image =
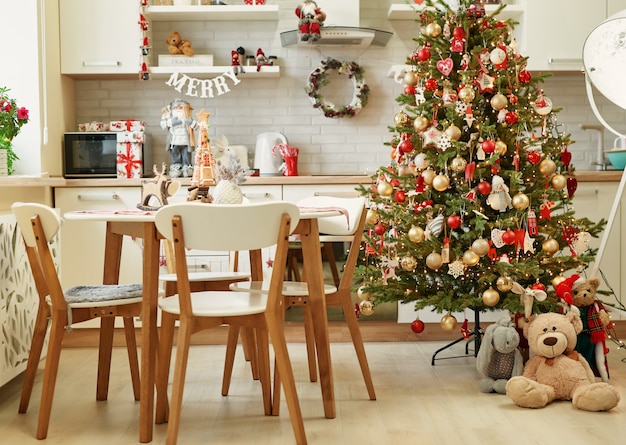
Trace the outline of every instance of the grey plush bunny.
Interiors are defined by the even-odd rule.
[[[521,375],[523,371],[523,359],[518,347],[520,339],[518,333],[509,317],[505,317],[497,322],[492,324],[487,327],[477,355],[477,369],[485,377],[479,381],[479,391],[486,393],[496,392],[502,394],[506,394],[506,383],[511,377]]]

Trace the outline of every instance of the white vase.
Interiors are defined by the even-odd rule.
[[[221,180],[216,186],[213,193],[213,197],[214,203],[219,204],[241,204],[243,201],[243,194],[239,186],[234,182],[226,180]]]

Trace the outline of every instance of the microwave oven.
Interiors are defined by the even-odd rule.
[[[64,177],[69,178],[117,178],[117,132],[69,132],[64,134],[64,146],[63,155]],[[146,136],[142,149],[142,176],[152,176],[152,167],[146,168],[149,163],[146,157],[146,147],[148,139]]]

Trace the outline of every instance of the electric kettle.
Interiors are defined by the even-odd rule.
[[[273,176],[282,175],[279,169],[283,162],[282,157],[277,150],[274,156],[273,147],[278,144],[288,144],[286,137],[281,132],[265,132],[257,135],[254,163],[254,168],[259,170],[259,176]]]

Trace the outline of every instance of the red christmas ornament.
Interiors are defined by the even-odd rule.
[[[398,147],[402,152],[406,153],[410,153],[414,149],[414,145],[410,140],[406,139],[405,138],[398,146]]]
[[[430,59],[431,55],[430,51],[427,47],[423,47],[418,50],[416,54],[417,54],[417,59],[420,61],[426,61]]]
[[[566,145],[561,153],[561,157],[560,155],[561,160],[567,169],[568,165],[569,166],[572,157],[571,152],[568,151],[568,147]]]
[[[573,198],[575,192],[577,188],[577,179],[574,177],[569,176],[567,179],[567,183],[566,184],[569,198]]]
[[[537,164],[541,159],[541,155],[536,151],[532,151],[528,153],[528,161],[532,164]]]
[[[533,236],[538,234],[538,227],[536,213],[531,209],[530,208],[528,213],[527,220],[527,230],[529,234],[529,235]]]
[[[463,322],[461,328],[461,333],[464,339],[469,339],[471,332],[468,328],[468,320],[466,317]]]
[[[488,154],[494,153],[495,149],[495,143],[492,139],[488,139],[484,141],[483,141],[481,145],[484,152]]]
[[[416,86],[410,86],[406,85],[404,89],[404,94],[409,95],[415,95],[416,90],[415,87]]]
[[[452,34],[454,38],[459,39],[464,39],[466,36],[465,30],[461,27],[457,27],[453,30]]]
[[[404,203],[406,199],[406,192],[403,190],[399,190],[395,192],[394,198],[396,202],[400,203]]]
[[[512,230],[508,229],[502,235],[502,240],[505,244],[510,245],[515,243],[516,237],[515,233]]]
[[[433,78],[430,78],[426,80],[425,84],[425,88],[430,91],[434,91],[437,90],[438,86],[438,84],[437,80]]]
[[[519,73],[518,78],[521,83],[526,83],[530,82],[531,78],[531,73],[525,70],[524,70]]]
[[[480,193],[484,195],[488,195],[491,191],[491,184],[487,181],[482,181],[477,185],[477,189],[479,192]]]
[[[505,122],[510,125],[516,124],[518,120],[518,116],[517,113],[513,112],[507,112],[505,116]]]
[[[507,96],[509,103],[513,105],[517,105],[519,102],[519,98],[515,95],[512,93]]]
[[[424,322],[418,318],[412,322],[411,325],[411,330],[415,333],[420,333],[424,331],[425,326]]]
[[[447,219],[447,224],[450,228],[455,229],[457,229],[461,224],[461,219],[459,215],[453,214],[454,215],[450,215]]]
[[[531,287],[531,289],[536,290],[541,290],[545,292],[546,290],[546,286],[539,282],[535,282]]]
[[[395,187],[398,187],[400,185],[400,181],[397,179],[395,178],[390,180],[390,184]]]
[[[385,225],[379,222],[374,227],[374,231],[376,234],[380,236],[384,234],[386,230],[386,229]]]

